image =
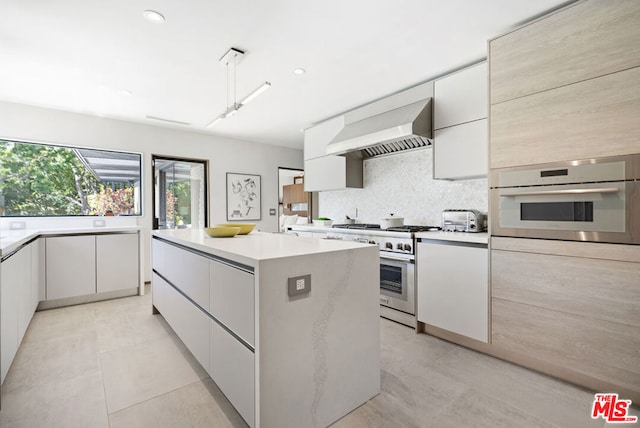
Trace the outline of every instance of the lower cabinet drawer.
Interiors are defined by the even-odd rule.
[[[251,427],[255,426],[255,354],[232,336],[215,322],[210,319],[210,359],[209,374],[243,418]]]
[[[203,368],[207,369],[209,365],[209,317],[178,292],[169,284],[156,274],[154,272],[153,277],[153,305],[160,311],[162,315]]]

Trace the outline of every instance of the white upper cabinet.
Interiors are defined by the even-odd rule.
[[[488,88],[487,71],[487,63],[483,62],[435,81],[434,88],[434,129],[439,129],[473,121],[487,117],[487,107],[488,101],[487,92]]]
[[[486,61],[473,66],[436,81],[434,87],[434,162],[433,175],[435,179],[458,179],[486,177],[488,168],[488,150],[487,107],[488,103],[487,90],[488,86]]]
[[[344,117],[340,116],[324,122],[305,131],[304,153],[305,163],[305,175],[304,186],[306,192],[344,189],[349,188],[363,188],[363,172],[362,159],[350,157],[327,155],[326,150],[327,146],[344,126]]]
[[[304,159],[307,160],[316,158],[326,156],[326,147],[332,140],[344,127],[344,116],[340,116],[326,121],[316,126],[306,129],[304,135]]]

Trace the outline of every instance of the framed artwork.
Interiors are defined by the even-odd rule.
[[[238,220],[261,220],[261,176],[257,175],[234,173],[226,173],[227,195],[227,221]]]

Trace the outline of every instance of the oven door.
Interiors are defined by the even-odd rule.
[[[387,255],[380,253],[380,301],[381,305],[393,308],[414,315],[415,311],[414,295],[415,291],[415,268],[414,261],[410,258],[406,258],[401,255]]]

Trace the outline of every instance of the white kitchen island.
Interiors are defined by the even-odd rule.
[[[342,241],[310,239],[288,235],[256,232],[231,238],[210,238],[201,230],[153,231],[152,244],[153,281],[152,286],[154,311],[160,312],[249,425],[253,427],[326,427],[380,392],[379,280],[379,259],[377,246]]]

